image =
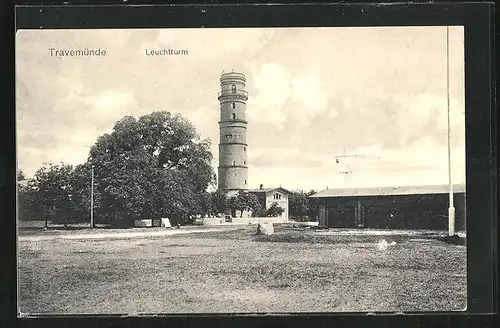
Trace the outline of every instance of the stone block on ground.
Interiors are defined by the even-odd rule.
[[[168,218],[162,218],[161,221],[161,227],[170,228],[172,228],[170,221]]]
[[[273,235],[274,233],[274,227],[272,223],[259,223],[257,229],[257,234],[262,235]]]
[[[150,219],[138,219],[140,220],[135,220],[135,227],[152,227],[152,220]]]

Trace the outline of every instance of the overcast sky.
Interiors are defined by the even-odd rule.
[[[444,184],[448,183],[446,73],[446,27],[370,28],[274,29],[174,29],[112,30],[25,30],[17,33],[16,43],[18,167],[30,176],[44,163],[83,163],[97,137],[112,130],[114,123],[126,115],[141,116],[161,109],[183,114],[194,123],[202,137],[211,138],[214,157],[213,166],[217,168],[218,123],[219,107],[217,96],[220,72],[234,70],[246,74],[249,99],[247,103],[249,187],[281,185],[289,189],[316,189],[344,187],[344,178],[339,171],[349,169],[348,187]],[[451,27],[449,53],[453,183],[465,183],[464,47],[463,27]],[[106,57],[51,57],[49,48],[74,49],[85,47],[107,49]],[[189,54],[185,56],[145,56],[146,49],[186,49]],[[345,152],[366,155],[337,164],[334,157]]]

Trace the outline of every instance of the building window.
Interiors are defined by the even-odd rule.
[[[235,103],[232,103],[232,109],[235,109]]]
[[[231,91],[234,95],[236,92],[236,85],[233,84],[231,87]]]
[[[244,148],[244,151],[246,151],[246,147],[242,147]]]
[[[234,162],[233,160],[232,165],[235,166],[235,161]]]
[[[236,114],[234,112],[232,115],[233,120],[237,119],[236,118]]]
[[[226,138],[232,138],[233,137],[232,134],[226,134],[226,136],[225,134]]]
[[[274,197],[274,199],[278,200],[281,199],[281,194],[275,194]]]
[[[247,180],[244,180],[244,184],[246,185],[247,184]]]
[[[246,165],[246,161],[244,161],[244,165]]]

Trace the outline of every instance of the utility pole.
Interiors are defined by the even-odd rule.
[[[450,112],[450,104],[449,81],[449,25],[446,28],[446,63],[447,67],[446,74],[447,101],[447,111],[448,127],[447,131],[448,139],[448,169],[449,191],[449,207],[448,211],[449,225],[449,236],[455,235],[455,212],[453,196],[453,188],[451,170],[451,135]]]
[[[91,203],[90,208],[91,206],[90,213],[90,226],[92,230],[94,227],[94,217],[93,213],[94,201],[93,195],[94,197],[94,165],[92,165],[91,168]]]
[[[347,176],[353,172],[351,171],[340,171],[340,173],[344,175],[344,187],[347,188]]]
[[[43,208],[43,211],[42,211],[44,218],[44,228],[47,229],[48,227],[48,219],[47,206],[44,204],[42,208]]]
[[[356,154],[352,154],[350,155],[346,154],[346,149],[345,145],[343,146],[344,154],[336,156],[335,157],[336,163],[338,164],[340,163],[339,159],[343,159],[351,157],[355,157],[359,156]],[[347,176],[353,172],[350,170],[345,169],[340,171],[340,174],[344,175],[344,188],[347,188]]]

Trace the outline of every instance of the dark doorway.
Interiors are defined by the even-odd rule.
[[[355,210],[354,206],[350,205],[340,204],[330,205],[327,211],[327,218],[328,226],[331,227],[348,228],[352,228],[356,226],[355,221]]]
[[[404,206],[400,206],[389,204],[382,204],[374,204],[370,206],[365,209],[365,214],[366,220],[369,220],[369,224],[370,228],[383,229],[396,228],[405,228],[405,215]]]

